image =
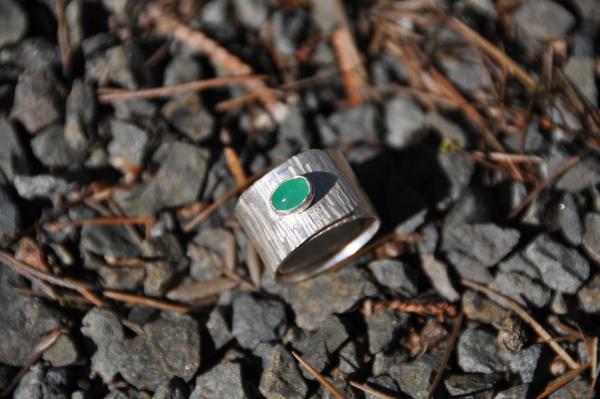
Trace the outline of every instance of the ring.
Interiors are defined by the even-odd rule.
[[[358,182],[349,164],[339,150],[308,150],[289,159],[271,170],[252,185],[242,194],[235,208],[236,217],[267,268],[272,271],[277,282],[295,282],[304,280],[328,269],[357,252],[378,230],[380,221],[371,203]]]

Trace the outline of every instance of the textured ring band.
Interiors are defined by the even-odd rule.
[[[308,150],[291,158],[274,168],[248,188],[240,197],[235,209],[236,216],[266,266],[273,272],[276,281],[283,282],[301,281],[326,270],[353,254],[365,244],[378,230],[381,221],[341,152],[336,150]]]

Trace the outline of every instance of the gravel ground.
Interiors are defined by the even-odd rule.
[[[0,392],[18,398],[286,399],[291,398],[572,398],[595,397],[600,311],[600,127],[597,84],[600,68],[600,2],[594,0],[339,1],[335,0],[0,0],[0,302]],[[232,214],[236,196],[258,173],[308,148],[338,148],[344,152],[384,222],[377,239],[342,268],[294,285],[275,284]]]

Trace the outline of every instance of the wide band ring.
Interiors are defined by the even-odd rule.
[[[349,164],[339,150],[308,150],[289,159],[271,170],[247,189],[240,197],[235,209],[236,216],[267,268],[273,272],[276,282],[291,282],[300,281],[325,271],[356,252],[375,234],[380,225],[380,221],[371,203],[359,184]]]

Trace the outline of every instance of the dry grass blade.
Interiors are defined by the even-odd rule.
[[[542,183],[536,186],[516,207],[512,209],[509,215],[509,218],[514,218],[524,210],[543,190],[552,184],[557,180],[565,173],[579,162],[581,159],[578,155],[570,158],[564,163],[547,179]]]
[[[92,289],[93,287],[89,284],[78,280],[62,277],[55,276],[37,269],[25,263],[19,261],[10,254],[4,251],[0,250],[0,263],[5,265],[27,278],[34,277],[52,284],[59,286],[76,290],[83,289]]]
[[[345,399],[343,395],[335,388],[335,386],[330,382],[299,355],[299,354],[292,350],[292,354],[297,360],[317,381],[332,394],[334,398],[339,399]]]
[[[60,51],[61,63],[62,61],[64,75],[69,75],[71,70],[72,52],[69,39],[69,33],[66,18],[66,4],[65,0],[55,0],[55,8],[58,25],[57,33],[58,31],[58,40]]]
[[[174,85],[132,91],[117,89],[113,90],[104,88],[99,91],[99,102],[108,103],[119,101],[124,101],[144,99],[149,99],[172,96],[176,94],[184,92],[208,90],[234,84],[239,84],[250,80],[265,79],[258,75],[242,75],[240,76],[221,77],[197,81],[193,81]]]
[[[53,330],[37,344],[31,356],[26,363],[0,394],[1,398],[7,397],[17,385],[21,379],[40,358],[46,349],[53,345],[54,343],[64,331],[61,326]]]
[[[347,97],[347,103],[351,106],[356,106],[363,102],[363,95],[366,87],[365,78],[366,74],[351,34],[348,27],[342,26],[333,33],[331,39],[332,45],[335,51],[338,62],[342,75],[343,82]]]
[[[226,277],[222,277],[208,282],[198,282],[182,286],[169,291],[166,296],[171,300],[192,303],[198,300],[213,296],[218,295],[238,285],[238,282]]]
[[[536,397],[536,399],[541,399],[546,398],[571,381],[580,374],[591,366],[589,362],[580,367],[576,369],[571,370],[563,375],[554,380],[545,390]]]
[[[183,314],[188,313],[191,309],[186,306],[172,303],[144,296],[126,293],[110,290],[105,290],[102,294],[106,297],[118,301],[127,303],[147,306],[162,310],[171,311]]]
[[[253,73],[252,68],[202,32],[192,29],[165,10],[159,5],[155,3],[151,3],[146,9],[146,16],[154,24],[154,28],[157,33],[168,35],[174,38],[175,40],[185,44],[191,49],[205,54],[219,67],[229,72],[234,75],[250,75]],[[244,80],[244,85],[248,91],[258,93],[260,100],[266,108],[276,120],[282,120],[287,113],[287,107],[277,99],[272,90],[260,79]]]
[[[503,306],[511,309],[537,333],[541,339],[547,343],[567,364],[572,369],[578,369],[580,366],[553,338],[549,333],[514,300],[499,293],[483,285],[473,281],[463,279],[460,283],[474,290],[482,293],[489,297],[493,301]]]
[[[361,384],[357,382],[353,381],[349,381],[349,384],[358,389],[368,394],[384,399],[398,399],[401,397],[397,396],[392,396],[385,393],[379,391],[364,384]]]
[[[447,346],[443,357],[436,371],[436,374],[430,388],[428,395],[428,399],[432,399],[442,378],[447,365],[459,334],[460,330],[464,317],[464,313],[461,312],[453,321],[452,326],[452,331],[447,341]]]
[[[247,177],[240,159],[238,155],[235,150],[231,147],[225,146],[223,150],[225,160],[228,168],[235,182],[237,187],[244,187],[247,181]]]
[[[254,247],[249,243],[247,243],[246,248],[246,261],[250,279],[254,285],[256,289],[260,288],[262,265],[262,263]]]
[[[203,222],[214,212],[245,189],[264,174],[268,169],[268,168],[256,174],[247,179],[247,180],[243,186],[237,186],[232,189],[226,193],[212,204],[208,206],[201,212],[189,222],[183,226],[183,232],[189,233],[197,227]]]
[[[66,294],[56,295],[56,297],[51,297],[48,293],[34,290],[27,288],[19,287],[15,287],[14,290],[20,294],[32,297],[50,298],[51,299],[62,302],[72,302],[80,304],[90,304],[89,300],[81,296],[73,294]]]

